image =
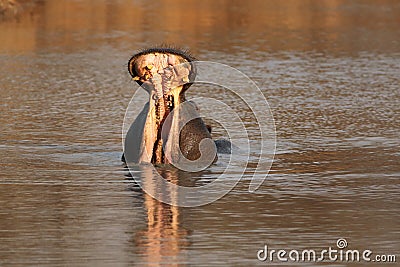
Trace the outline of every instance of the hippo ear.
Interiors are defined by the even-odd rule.
[[[128,61],[128,70],[133,80],[134,80],[140,85],[144,84],[139,80],[137,78],[138,73],[137,75],[135,68],[135,63],[139,56],[135,55]]]
[[[191,61],[187,61],[187,64],[190,64],[190,68],[189,77],[189,81],[183,85],[183,89],[182,92],[185,92],[195,81],[197,73],[196,62]]]
[[[128,63],[128,70],[131,76],[134,77],[135,77],[134,70],[134,63],[136,59],[136,57],[134,56],[132,57],[131,58]]]
[[[188,79],[189,77],[189,82],[192,83],[194,82],[197,74],[196,62],[194,61],[187,61],[187,64],[190,64],[190,70],[189,75]]]

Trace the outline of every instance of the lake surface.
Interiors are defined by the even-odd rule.
[[[278,264],[257,260],[257,251],[264,248],[292,250],[335,248],[338,238],[346,238],[349,249],[372,250],[374,255],[398,255],[400,247],[400,151],[400,3],[396,1],[157,1],[90,1],[25,1],[17,17],[0,19],[0,266],[159,266],[245,266]],[[190,50],[198,59],[223,63],[238,69],[254,80],[270,104],[276,127],[276,155],[267,179],[255,193],[248,193],[249,180],[255,168],[253,161],[248,164],[242,181],[226,196],[208,205],[188,208],[163,204],[142,192],[120,161],[122,150],[122,126],[126,109],[137,87],[131,80],[126,67],[130,56],[139,49],[162,43],[173,44]],[[221,156],[218,163],[202,172],[187,173],[171,168],[161,168],[160,172],[173,181],[190,186],[197,186],[211,182],[223,172],[230,156]],[[255,119],[239,109],[252,143],[260,138]],[[188,97],[222,95],[223,88],[199,87],[188,92]],[[234,96],[223,97],[231,107],[240,107]],[[358,266],[366,263],[350,263],[336,261],[333,266]],[[215,138],[223,137],[225,132],[216,125],[214,129]],[[242,174],[240,169],[230,172],[232,178]],[[308,262],[306,266],[323,264]],[[219,109],[217,115],[225,116]]]

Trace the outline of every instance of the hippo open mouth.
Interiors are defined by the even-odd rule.
[[[151,48],[136,54],[129,60],[128,67],[130,73],[134,80],[144,88],[149,94],[149,101],[134,122],[128,132],[125,143],[125,158],[129,161],[140,163],[144,162],[156,164],[166,164],[179,161],[182,156],[187,160],[193,161],[198,159],[201,155],[199,144],[204,139],[211,139],[211,135],[203,121],[197,113],[196,106],[189,101],[185,102],[185,92],[193,82],[196,74],[195,67],[191,62],[195,59],[181,50],[167,48]],[[214,160],[216,159],[215,146],[206,153],[211,153]]]

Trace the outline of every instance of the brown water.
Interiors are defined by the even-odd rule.
[[[336,247],[337,238],[346,238],[351,249],[370,249],[376,254],[398,254],[400,247],[400,151],[400,89],[400,3],[396,1],[192,1],[90,1],[44,0],[26,4],[17,17],[0,20],[0,157],[0,266],[36,265],[41,266],[122,266],[138,265],[249,266],[266,264],[257,260],[257,251],[266,244],[271,248],[296,249]],[[172,207],[162,204],[143,193],[121,167],[121,131],[125,110],[136,87],[130,80],[126,67],[129,57],[138,49],[160,43],[172,43],[191,50],[199,59],[220,62],[237,68],[256,81],[268,100],[275,119],[277,134],[277,152],[270,174],[257,193],[248,193],[246,179],[225,197],[209,205],[193,208]],[[171,179],[194,185],[212,180],[222,172],[227,157],[221,157],[218,164],[201,173],[189,174],[170,169],[164,170]],[[247,119],[250,137],[258,139],[254,121]],[[336,262],[335,266],[358,265],[342,262]],[[245,173],[245,178],[253,172],[251,165]],[[202,92],[191,91],[192,97]],[[233,107],[236,101],[227,99]]]

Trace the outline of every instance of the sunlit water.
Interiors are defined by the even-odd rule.
[[[191,3],[186,7],[180,0],[171,4],[140,1],[99,1],[95,4],[83,1],[42,1],[30,6],[19,17],[0,21],[0,128],[0,265],[79,266],[181,265],[207,266],[226,265],[247,266],[265,264],[257,260],[257,251],[266,244],[273,249],[321,249],[336,245],[337,238],[346,238],[351,249],[370,249],[376,254],[395,254],[399,252],[400,164],[399,108],[400,86],[400,4],[395,1],[311,1],[300,5],[298,1],[211,2]],[[276,155],[269,176],[256,193],[249,193],[248,188],[255,166],[252,154],[242,182],[223,198],[209,205],[192,208],[184,208],[165,205],[144,194],[120,163],[122,148],[122,127],[125,111],[137,86],[130,79],[125,65],[132,54],[142,47],[166,42],[190,48],[199,59],[219,62],[237,68],[254,80],[268,100],[275,120],[277,143]],[[159,170],[171,181],[189,186],[203,185],[217,178],[228,164],[229,156],[222,154],[217,164],[202,172],[186,173],[169,167]],[[215,96],[224,100],[241,114],[253,143],[260,138],[254,119],[241,109],[239,101],[219,88],[198,86],[188,92],[188,97]],[[224,137],[225,132],[216,125],[213,130],[216,138]],[[168,23],[158,24],[158,17],[164,17]],[[345,266],[350,263],[337,262],[335,266]]]

